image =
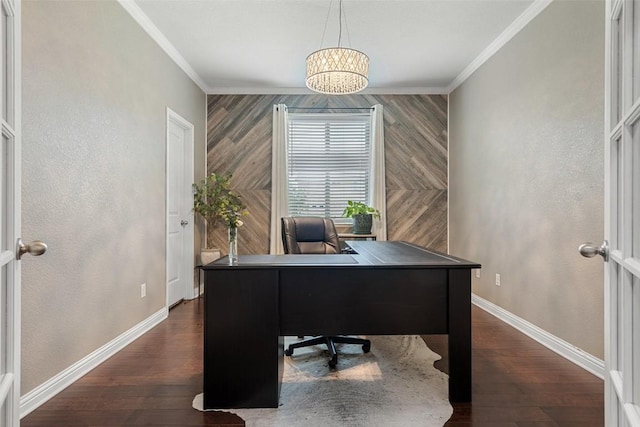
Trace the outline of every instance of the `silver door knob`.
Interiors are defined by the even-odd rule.
[[[25,245],[21,238],[18,238],[17,245],[17,250],[16,259],[20,260],[22,256],[27,253],[34,256],[39,256],[45,253],[47,249],[47,246],[44,242],[36,240]]]
[[[180,223],[181,226],[186,227],[184,226],[188,225],[188,221],[186,220],[182,220]]]
[[[589,258],[599,255],[603,257],[604,261],[609,261],[609,250],[608,241],[606,240],[599,246],[595,245],[590,242],[585,243],[579,246],[578,250],[582,256]]]

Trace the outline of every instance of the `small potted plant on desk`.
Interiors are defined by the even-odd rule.
[[[229,189],[231,177],[230,174],[223,175],[221,174],[211,173],[198,184],[193,184],[194,194],[194,211],[202,216],[210,227],[215,227],[219,224],[224,224],[228,228],[229,248],[229,257],[230,263],[237,262],[237,228],[242,225],[241,216],[249,214],[246,207],[239,196]],[[216,259],[214,254],[212,258],[207,259],[207,253],[213,251],[218,252],[218,257],[220,251],[216,248],[209,248],[208,239],[205,238],[207,248],[201,248],[201,256],[202,264],[205,265]]]
[[[347,218],[353,218],[353,234],[371,234],[372,222],[373,218],[380,219],[380,212],[376,209],[361,202],[349,200],[347,206],[343,212],[343,216]]]

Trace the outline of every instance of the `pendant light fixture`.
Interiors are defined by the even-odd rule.
[[[306,60],[306,86],[313,91],[325,94],[349,94],[362,91],[368,84],[369,57],[360,51],[341,46],[342,38],[343,12],[342,7],[342,0],[339,0],[339,34],[337,47],[320,49],[310,54]],[[325,32],[331,9],[331,5],[325,26]],[[346,24],[346,17],[344,17],[345,26],[348,36],[348,28]]]

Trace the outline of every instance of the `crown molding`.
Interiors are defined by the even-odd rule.
[[[517,34],[551,3],[554,0],[535,0],[533,4],[530,6],[489,45],[451,82],[447,89],[447,93],[450,93],[458,87],[488,60],[513,38]]]
[[[120,4],[132,17],[167,54],[194,82],[202,91],[209,95],[236,94],[272,94],[295,95],[309,95],[315,93],[305,87],[224,87],[208,86],[186,60],[153,23],[133,0],[117,0]],[[450,94],[505,45],[554,0],[534,0],[534,3],[530,6],[485,49],[446,87],[418,87],[396,88],[367,88],[358,94],[399,95],[446,95]]]
[[[203,92],[207,93],[207,89],[206,85],[198,74],[178,51],[161,32],[136,3],[134,0],[118,0],[119,3],[148,34],[165,52],[193,81]]]
[[[257,86],[223,87],[215,86],[213,87],[208,87],[206,91],[207,95],[309,95],[314,93],[305,87],[265,87]]]
[[[373,87],[365,89],[362,93],[364,94],[387,95],[444,95],[448,94],[448,87],[412,87],[390,88],[386,88]]]
[[[205,91],[209,95],[302,95],[314,95],[316,93],[305,87],[210,87]],[[418,87],[396,88],[381,88],[371,87],[355,94],[357,95],[448,95],[448,87]]]

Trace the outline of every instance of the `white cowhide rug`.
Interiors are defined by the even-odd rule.
[[[430,350],[419,336],[371,336],[371,353],[363,354],[359,345],[338,345],[338,370],[328,368],[328,353],[321,346],[296,349],[293,357],[285,357],[285,366],[279,408],[257,409],[226,409],[242,417],[248,426],[264,427],[271,426],[404,426],[442,427],[452,414],[452,408],[448,400],[448,376],[433,367],[433,363],[441,357]],[[202,410],[202,393],[193,400],[193,408]],[[298,338],[286,337],[285,347]]]

